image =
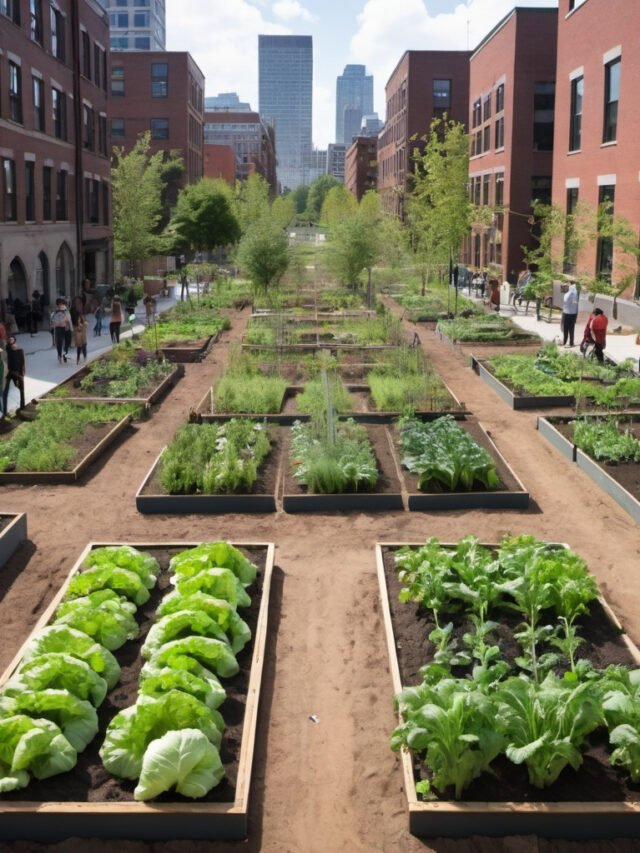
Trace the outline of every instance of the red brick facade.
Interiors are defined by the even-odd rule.
[[[37,288],[49,305],[60,292],[69,297],[78,291],[85,276],[97,284],[109,282],[112,274],[110,212],[110,168],[106,103],[109,71],[109,33],[107,16],[95,0],[60,0],[55,4],[12,0],[0,16],[0,300],[10,295],[25,302]]]
[[[236,174],[236,156],[232,147],[226,145],[204,144],[204,176],[208,178],[225,180],[231,187],[235,186]]]
[[[428,133],[432,119],[446,112],[449,118],[466,125],[468,113],[469,69],[470,52],[454,51],[406,51],[386,84],[386,122],[378,140],[378,186],[385,209],[404,216],[404,199],[412,169],[411,159],[414,148],[420,147],[420,138]]]
[[[601,200],[613,190],[613,213],[627,218],[637,232],[640,221],[640,113],[638,109],[638,93],[640,89],[640,54],[638,50],[638,34],[640,30],[640,4],[626,0],[586,0],[582,4],[560,0],[559,11],[553,201],[565,211],[579,200],[595,210]],[[619,283],[631,270],[614,251],[612,270],[600,241],[591,239],[575,258],[566,258],[567,273],[612,276],[614,283]],[[624,296],[638,296],[635,280],[627,286]]]
[[[273,127],[262,120],[259,114],[250,110],[245,111],[223,110],[205,111],[204,122],[205,158],[210,165],[204,169],[207,176],[214,177],[207,169],[223,167],[220,156],[214,149],[222,147],[230,147],[234,155],[234,176],[230,181],[245,180],[251,173],[257,173],[264,177],[275,196],[277,189],[275,143],[275,132]],[[224,168],[228,170],[228,159]]]
[[[365,136],[358,136],[347,150],[345,157],[345,176],[344,181],[347,189],[354,194],[359,202],[366,191],[377,189],[377,137]]]
[[[475,224],[465,248],[463,260],[472,267],[489,269],[492,275],[505,280],[512,270],[519,272],[522,268],[522,245],[532,245],[531,225],[532,201],[536,199],[549,203],[551,199],[553,128],[553,95],[556,72],[557,9],[518,8],[508,14],[485,38],[475,50],[470,61],[469,129],[471,144],[469,170],[470,196],[474,205],[494,208],[496,212],[492,219]]]

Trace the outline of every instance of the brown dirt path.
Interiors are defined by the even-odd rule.
[[[568,542],[586,556],[610,599],[638,641],[638,593],[630,579],[639,559],[637,529],[617,506],[587,487],[581,474],[553,452],[535,432],[532,415],[511,412],[464,364],[452,348],[421,331],[424,345],[453,391],[476,412],[534,496],[540,509],[525,513],[458,512],[438,514],[397,513],[344,515],[200,516],[142,516],[135,511],[134,494],[155,457],[222,368],[231,343],[241,338],[248,314],[243,312],[203,364],[187,365],[186,374],[151,419],[119,446],[84,487],[5,487],[3,506],[6,511],[28,510],[31,547],[22,550],[0,574],[0,622],[3,626],[0,666],[8,663],[88,540],[168,540],[216,538],[277,542],[275,592],[269,639],[271,654],[265,675],[252,791],[251,830],[249,842],[213,844],[215,851],[268,851],[272,853],[413,852],[458,853],[625,853],[638,849],[633,842],[555,845],[529,837],[503,839],[417,840],[408,834],[399,764],[386,745],[394,722],[389,674],[379,609],[373,546],[376,541],[421,540],[433,534],[450,541],[472,532],[489,541],[508,531],[528,531]],[[116,849],[116,843],[72,839],[50,847],[20,842],[0,846],[2,853],[31,853],[36,850],[103,853]],[[120,853],[203,853],[213,848],[209,843],[176,842],[163,844],[116,842]]]

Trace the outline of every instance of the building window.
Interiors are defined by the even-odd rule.
[[[152,97],[168,97],[168,63],[151,63],[151,93]]]
[[[64,170],[59,170],[57,173],[56,192],[56,221],[63,221],[67,220],[67,172]]]
[[[30,28],[30,36],[32,40],[42,45],[42,7],[41,0],[29,0]]]
[[[581,124],[583,104],[584,81],[584,77],[577,77],[571,81],[570,123],[570,130],[569,151],[578,151],[581,147]]]
[[[33,129],[38,130],[44,133],[44,82],[38,77],[32,77],[33,87]]]
[[[150,50],[150,37],[146,36],[136,36],[134,39],[134,48],[137,50]]]
[[[495,174],[495,199],[494,204],[496,208],[503,208],[504,204],[504,172],[500,172]]]
[[[604,112],[604,120],[603,141],[604,143],[616,141],[617,137],[617,122],[620,81],[621,61],[619,57],[616,60],[604,65],[605,79]]]
[[[553,150],[554,117],[555,103],[555,82],[535,82],[534,87],[534,111],[533,144],[534,150],[545,151]]]
[[[43,166],[43,221],[50,221],[52,217],[52,167],[48,166]]]
[[[128,37],[124,36],[111,36],[110,40],[111,50],[127,50],[129,46],[129,41]]]
[[[447,79],[433,79],[433,101],[434,111],[437,110],[445,111],[450,109],[451,105],[451,80]]]
[[[481,99],[479,98],[473,103],[472,120],[472,127],[474,128],[478,126],[481,122]]]
[[[99,217],[98,213],[99,209],[99,181],[86,177],[84,182],[85,188],[85,200],[86,220],[92,224],[99,224]]]
[[[91,44],[89,34],[83,30],[81,34],[82,40],[82,73],[87,79],[91,80]]]
[[[120,139],[124,138],[125,134],[125,123],[124,119],[120,118],[111,118],[111,135],[112,139]]]
[[[100,114],[98,118],[98,149],[100,153],[106,156],[108,152],[107,149],[107,122],[106,115]]]
[[[120,66],[113,66],[111,72],[111,96],[124,96],[125,92],[124,81],[124,67]]]
[[[533,176],[531,180],[532,195],[531,193],[532,202],[536,202],[545,205],[551,205],[551,176]]]
[[[566,201],[566,208],[564,246],[563,273],[575,274],[576,270],[577,256],[577,248],[574,243],[575,229],[574,217],[579,197],[579,188],[567,188]]]
[[[481,178],[477,177],[474,182],[473,195],[473,202],[476,206],[480,206],[481,198]]]
[[[585,1],[586,0],[569,0],[569,11],[571,11],[576,8],[577,8],[582,5]]]
[[[50,13],[51,39],[51,49],[52,55],[64,62],[65,60],[65,20],[62,14],[54,6],[50,6]]]
[[[484,152],[490,151],[491,146],[491,129],[490,125],[486,125],[483,130],[483,148]]]
[[[83,109],[83,148],[90,150],[94,150],[95,146],[95,135],[94,112],[92,108],[84,104]]]
[[[484,101],[483,110],[483,121],[487,121],[491,116],[491,96],[490,94],[485,97]]]
[[[140,11],[135,10],[134,13],[134,19],[133,26],[137,28],[148,28],[150,24],[150,12]]]
[[[52,113],[54,134],[58,139],[67,140],[67,120],[66,95],[58,89],[52,87]]]
[[[604,220],[610,220],[614,213],[615,193],[615,185],[604,185],[599,187],[599,197],[598,224],[599,235],[597,240],[596,261],[596,277],[611,282],[613,262],[613,240],[609,233],[602,233],[601,229]]]
[[[15,161],[8,159],[4,159],[2,164],[3,168],[4,209],[4,215],[5,221],[16,221],[17,217],[16,184]]]
[[[489,205],[490,185],[490,175],[483,175],[482,180],[482,204],[486,206]]]
[[[0,0],[0,13],[7,17],[15,24],[20,25],[20,0]]]
[[[504,108],[504,84],[500,84],[496,90],[496,113],[501,112]]]
[[[498,149],[504,148],[504,117],[501,117],[495,121],[495,148]]]
[[[35,162],[29,161],[25,163],[25,220],[29,222],[35,221]]]
[[[151,131],[151,139],[169,139],[169,122],[168,118],[152,118],[150,123]]]
[[[102,50],[98,44],[94,43],[94,83],[99,88],[103,88],[103,82],[101,75],[103,63],[102,62]]]
[[[20,66],[13,62],[9,61],[9,111],[10,117],[14,122],[22,123],[22,101],[21,78],[21,70]]]

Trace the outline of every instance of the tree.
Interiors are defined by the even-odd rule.
[[[305,216],[310,222],[315,223],[319,221],[322,208],[325,199],[330,190],[334,187],[344,185],[338,179],[331,175],[323,175],[311,183],[309,187],[305,212]]]
[[[360,283],[360,276],[365,269],[370,270],[373,266],[378,256],[377,229],[373,228],[363,215],[358,212],[356,214],[341,220],[331,228],[329,245],[327,252],[327,261],[329,267],[339,282],[356,290]]]
[[[180,194],[171,225],[178,238],[194,249],[210,251],[217,247],[235,243],[240,237],[240,227],[237,219],[233,212],[233,200],[232,191],[224,181],[204,178],[197,183],[186,186]]]
[[[321,224],[330,228],[347,218],[354,215],[358,208],[358,205],[354,195],[342,184],[338,184],[330,189],[327,193],[324,200],[319,218]]]
[[[182,160],[173,153],[166,159],[164,151],[150,154],[150,132],[140,135],[132,150],[127,155],[121,147],[113,147],[114,164],[111,170],[114,249],[114,254],[117,259],[141,262],[165,248],[162,236],[158,232],[163,214],[163,192],[166,186],[166,176],[182,166]]]
[[[268,216],[250,225],[240,240],[237,257],[240,266],[250,278],[256,291],[268,295],[273,286],[277,285],[287,269],[289,262],[289,256],[288,237],[284,230]]]
[[[269,209],[269,186],[266,180],[257,173],[249,174],[248,179],[236,182],[235,197],[235,207],[236,215],[243,233],[247,230],[248,227],[258,221],[266,215]]]
[[[271,206],[271,218],[277,225],[284,229],[288,229],[294,218],[295,214],[294,199],[290,193],[285,196],[279,196],[274,199]]]
[[[307,206],[307,201],[309,193],[309,185],[300,185],[292,192],[287,193],[287,197],[290,196],[293,198],[295,208],[295,212],[299,217],[304,214]]]

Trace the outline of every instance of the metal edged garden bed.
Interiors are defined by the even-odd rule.
[[[411,834],[421,837],[464,837],[477,835],[495,837],[514,835],[538,835],[543,837],[588,840],[599,838],[640,837],[640,800],[629,800],[617,802],[508,802],[420,801],[416,792],[413,755],[404,748],[399,754]],[[377,573],[386,643],[394,696],[403,690],[398,652],[403,640],[395,635],[385,571],[383,552],[387,549],[397,549],[403,546],[420,547],[424,542],[408,542],[396,543],[380,542],[375,545]],[[600,597],[599,602],[614,630],[618,633],[635,665],[640,667],[640,651],[624,632],[617,618],[606,601]],[[483,547],[496,548],[495,544],[481,543]],[[456,547],[449,543],[441,543],[441,547]]]
[[[490,388],[497,393],[500,398],[515,410],[520,410],[544,408],[551,408],[571,406],[575,404],[575,399],[574,395],[542,396],[529,396],[519,395],[510,389],[487,368],[482,360],[472,354],[470,357],[471,361],[471,367]]]
[[[567,438],[556,428],[556,424],[563,423],[567,423],[574,419],[573,417],[555,416],[540,417],[540,415],[537,419],[537,429],[542,436],[548,441],[567,459],[572,462],[576,462],[576,448],[572,441]]]
[[[58,396],[49,392],[39,398],[40,402],[64,403],[68,402],[81,403],[103,403],[107,404],[116,403],[136,403],[149,408],[160,400],[184,375],[184,369],[183,365],[177,365],[147,396],[119,397],[104,397],[97,395],[79,395],[75,396],[71,393],[64,396]],[[74,383],[86,375],[89,369],[84,365],[80,370],[76,371],[62,384],[57,388],[74,387]]]
[[[168,361],[176,363],[194,363],[200,361],[205,358],[213,344],[218,341],[221,333],[219,331],[205,338],[190,342],[176,342],[174,346],[166,345],[158,347],[159,351]]]
[[[274,543],[233,542],[236,547],[262,551],[264,555],[261,596],[255,629],[243,720],[234,800],[227,802],[207,802],[189,801],[179,802],[91,801],[34,801],[0,800],[0,841],[26,840],[44,842],[56,842],[71,837],[158,841],[190,839],[215,840],[247,838],[248,832],[248,817],[252,767],[256,736],[261,686],[265,659],[270,597],[275,549]],[[16,672],[27,646],[36,633],[49,624],[73,576],[78,573],[91,550],[101,547],[128,544],[140,550],[161,549],[182,550],[198,546],[201,542],[94,542],[88,544],[74,565],[60,589],[0,679],[0,688]]]
[[[9,471],[0,472],[0,485],[4,483],[10,484],[33,485],[37,484],[50,485],[76,483],[93,463],[105,452],[130,425],[132,421],[132,415],[127,415],[115,424],[102,438],[72,469],[67,471],[33,472]]]
[[[7,523],[0,532],[0,569],[4,566],[13,555],[20,545],[26,541],[27,537],[27,513],[0,513],[0,517]]]

